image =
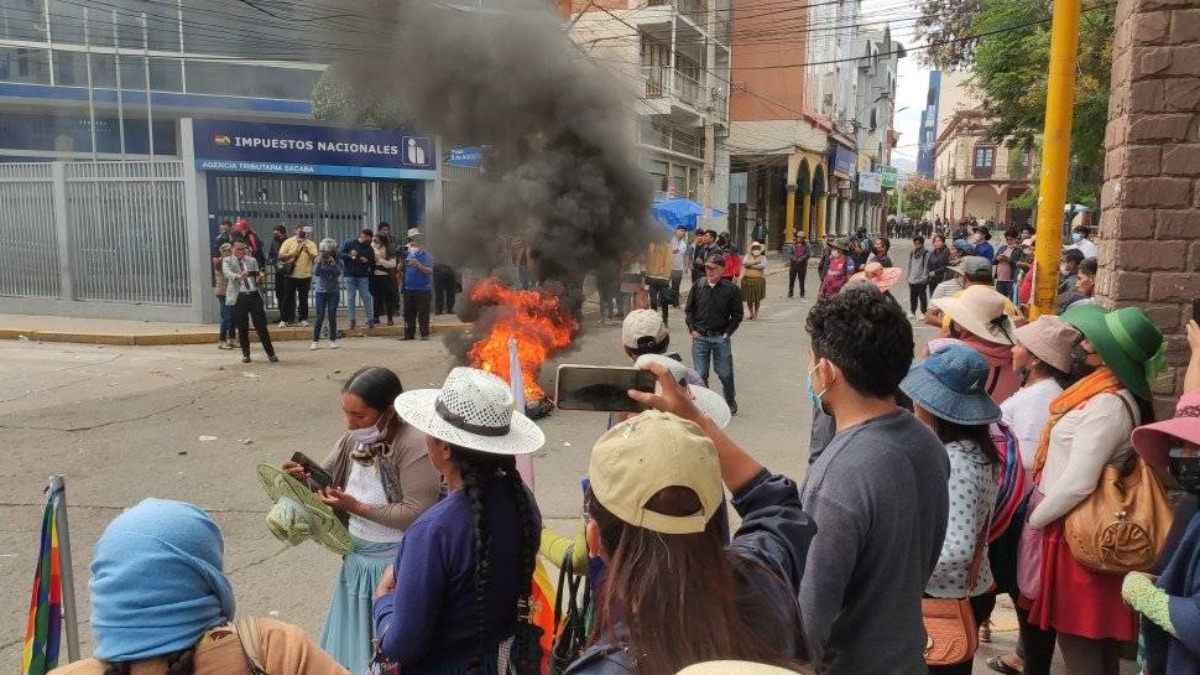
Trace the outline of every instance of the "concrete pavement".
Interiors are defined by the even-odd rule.
[[[405,343],[371,337],[346,342],[342,349],[310,352],[302,342],[280,343],[278,364],[267,364],[256,346],[254,364],[242,365],[236,353],[217,351],[211,344],[138,347],[0,341],[0,441],[8,453],[0,474],[5,496],[0,501],[0,583],[12,590],[0,598],[0,667],[18,663],[46,479],[52,473],[66,473],[85,655],[91,651],[86,578],[91,549],[102,528],[122,509],[148,496],[188,499],[212,511],[226,537],[227,564],[242,613],[277,616],[317,635],[338,569],[338,558],[310,543],[289,549],[275,540],[263,525],[268,502],[252,471],[258,462],[279,463],[298,450],[320,459],[345,428],[337,394],[346,377],[365,364],[395,368],[407,388],[437,387],[453,362],[438,341]],[[728,431],[769,467],[800,480],[805,476],[811,409],[805,387],[808,345],[803,321],[816,296],[815,271],[809,270],[809,299],[786,299],[786,276],[771,275],[760,321],[746,322],[733,338],[740,410]],[[582,509],[579,480],[585,474],[590,446],[604,430],[604,414],[558,411],[541,422],[548,442],[535,458],[539,506],[550,525],[570,532]],[[617,325],[601,326],[589,317],[576,350],[543,368],[543,384],[552,388],[555,362],[626,365]],[[975,672],[987,672],[982,659],[1015,640],[1011,615],[1000,610],[994,645],[982,648]],[[673,345],[690,365],[690,346],[681,311],[672,311]],[[897,245],[892,256],[901,265],[908,252]],[[898,286],[894,293],[906,306],[907,290]],[[931,329],[920,328],[918,342],[933,335]]]

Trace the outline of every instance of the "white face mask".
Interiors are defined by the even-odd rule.
[[[379,427],[382,422],[386,428],[386,422],[383,416],[373,425],[357,429],[350,430],[350,434],[353,440],[360,444],[368,444],[380,441],[384,436],[384,430]]]
[[[1065,276],[1069,274],[1069,270],[1066,264],[1062,263],[1060,266],[1059,271],[1060,269],[1060,274]]]

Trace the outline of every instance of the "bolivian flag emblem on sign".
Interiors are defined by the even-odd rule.
[[[218,134],[214,136],[214,143],[219,146],[228,146],[232,145],[232,141],[231,136],[223,134]]]

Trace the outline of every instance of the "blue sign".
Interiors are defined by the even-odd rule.
[[[447,163],[453,165],[473,168],[482,166],[483,162],[483,149],[479,147],[468,147],[451,149]]]
[[[390,131],[297,125],[207,120],[193,120],[193,130],[196,167],[201,170],[380,178],[434,180],[437,176],[432,139]]]
[[[856,156],[854,152],[840,146],[836,146],[832,149],[831,156],[833,167],[833,172],[845,178],[852,179],[855,177],[856,169]]]

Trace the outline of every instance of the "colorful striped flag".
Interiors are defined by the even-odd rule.
[[[49,496],[43,517],[38,560],[33,582],[22,661],[21,675],[43,675],[57,667],[63,627],[63,591],[58,529],[55,517],[55,506],[60,498],[60,492],[54,492]]]

